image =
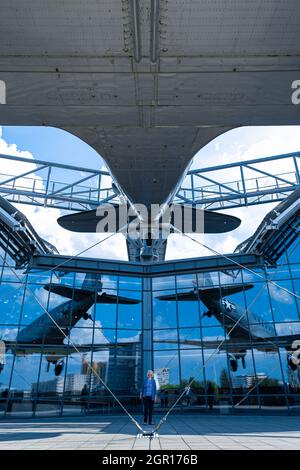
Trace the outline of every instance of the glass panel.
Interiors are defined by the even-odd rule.
[[[118,306],[118,327],[122,328],[140,328],[141,324],[141,310],[142,306],[141,302],[136,304],[127,305],[122,303],[120,298]],[[131,295],[127,295],[130,293],[127,291],[119,291],[119,297],[127,299],[138,300],[138,298],[135,294],[137,293],[131,293]]]
[[[293,287],[291,281],[276,281],[279,287],[269,284],[269,290],[272,307],[275,321],[288,321],[299,320],[297,305],[294,296],[288,291],[293,292]],[[287,290],[279,288],[282,287]]]
[[[183,407],[196,406],[206,406],[205,391],[205,382],[202,349],[196,349],[194,350],[184,350],[180,351],[181,377],[181,386],[182,390],[188,388],[190,383],[190,390],[183,396],[182,403]]]
[[[180,348],[183,349],[189,349],[202,347],[202,342],[201,337],[200,328],[185,328],[179,330],[179,334]]]
[[[153,301],[153,327],[158,329],[159,328],[176,327],[177,325],[176,295],[174,291],[166,291],[162,292],[156,292]],[[165,296],[171,296],[171,300],[166,299],[165,301],[163,298]]]
[[[179,372],[179,356],[178,351],[157,351],[154,355],[154,370],[156,377],[161,377],[159,385],[159,388],[162,387],[166,388],[171,391],[174,390],[174,395],[178,394],[180,381]],[[162,376],[162,369],[166,369]],[[172,397],[174,400],[174,396]]]
[[[177,291],[178,305],[178,321],[180,327],[191,326],[199,326],[200,319],[199,315],[199,311],[198,292],[195,293],[195,300],[185,301],[180,301],[180,294],[184,294],[189,291],[181,289]]]
[[[270,303],[270,299],[267,287],[265,283],[255,283],[252,288],[251,288],[245,292],[246,299],[247,315],[249,324],[259,323],[264,322],[269,322],[273,320],[272,311]]]
[[[154,349],[172,349],[178,345],[178,330],[176,329],[163,329],[161,330],[154,330],[153,333],[153,339],[154,343],[153,345]]]
[[[152,280],[152,288],[154,291],[159,290],[164,290],[175,289],[175,276],[169,276],[167,277],[154,277]]]
[[[41,359],[40,353],[35,354],[29,354],[21,357],[17,356],[15,357],[7,406],[7,412],[11,415],[18,415],[31,417],[34,411],[39,371]]]
[[[23,301],[24,292],[24,288],[20,284],[12,283],[3,283],[3,281],[0,285],[0,324],[11,324],[18,325],[20,321],[21,310]]]
[[[180,275],[176,276],[176,283],[177,289],[193,289],[197,287],[197,283],[196,276],[195,274],[190,274],[186,275]]]
[[[98,327],[108,328],[112,328],[116,326],[117,305],[115,304],[105,304],[97,303],[95,305],[93,313],[95,322]]]
[[[141,291],[142,285],[142,279],[140,278],[134,277],[130,277],[120,276],[119,279],[119,289],[123,290],[140,291]]]

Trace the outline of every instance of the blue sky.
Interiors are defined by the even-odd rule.
[[[197,168],[256,158],[300,150],[300,137],[299,126],[271,127],[249,127],[235,129],[224,134],[214,140],[202,149],[195,155],[192,167]],[[43,127],[2,127],[2,137],[0,127],[0,153],[23,156],[33,159],[44,160],[94,168],[103,168],[104,162],[98,153],[88,145],[70,134],[59,129]],[[58,247],[60,253],[74,255],[105,237],[98,234],[73,234],[62,229],[57,225],[56,220],[62,213],[58,209],[44,208],[38,208],[23,205],[18,208],[23,211],[42,236]],[[241,218],[242,222],[241,226],[233,232],[221,235],[197,236],[199,240],[215,248],[218,252],[232,252],[236,245],[251,235],[267,212],[271,210],[272,203],[259,206],[230,210],[228,212]],[[172,235],[169,239],[167,253],[167,259],[176,258],[179,252],[182,257],[188,257],[206,255],[211,253],[188,239],[178,235]],[[108,241],[89,251],[86,255],[107,258],[126,259],[126,246],[122,235],[117,235]],[[289,169],[281,167],[281,162],[272,166],[271,171],[278,173]],[[12,173],[16,171],[10,164],[5,163],[6,167],[2,165],[2,172]]]
[[[2,127],[2,134],[0,129],[0,153],[7,153],[14,155],[25,156],[29,158],[89,167],[97,169],[103,167],[104,162],[96,151],[80,140],[68,133],[58,129],[42,127]],[[245,160],[283,153],[287,153],[300,150],[300,136],[299,127],[271,127],[265,128],[238,128],[217,138],[200,151],[194,158],[193,167],[201,167]],[[55,245],[61,253],[73,255],[102,238],[100,234],[73,234],[62,229],[57,225],[56,220],[62,213],[58,209],[44,208],[38,208],[31,206],[19,205],[19,209],[24,212],[41,235]],[[272,208],[272,203],[260,206],[227,211],[242,218],[241,227],[232,233],[222,235],[198,236],[199,240],[203,241],[221,252],[231,252],[237,244],[252,234],[266,213]],[[201,256],[208,253],[184,237],[172,236],[169,241],[167,258],[175,258],[179,252],[181,257]],[[126,251],[125,242],[122,235],[118,235],[86,254],[105,258],[126,259]],[[259,355],[259,372],[265,370],[267,362],[265,355]],[[2,173],[14,173],[14,167],[6,163],[1,169]],[[272,169],[276,174],[289,169],[274,164]],[[163,357],[161,364],[165,365],[167,358]],[[187,366],[186,373],[193,373]],[[272,373],[279,376],[278,369]],[[248,363],[251,369],[251,359]]]
[[[84,166],[97,169],[102,165],[102,161],[99,157],[99,155],[95,150],[80,139],[60,129],[47,127],[19,126],[7,126],[2,128],[3,131],[2,136],[7,143],[16,144],[19,150],[30,151],[36,159],[73,165]]]

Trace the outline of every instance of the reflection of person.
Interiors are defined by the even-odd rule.
[[[85,413],[86,413],[87,409],[87,404],[88,388],[86,384],[85,384],[81,391],[81,411]]]
[[[147,378],[143,382],[140,393],[140,397],[143,401],[144,411],[144,424],[152,424],[152,417],[153,407],[157,392],[156,387],[156,383],[154,379],[154,375],[153,371],[149,370],[147,374]]]
[[[167,408],[168,406],[168,391],[164,389],[162,389],[160,393],[161,406],[162,408],[165,407]]]
[[[191,390],[190,386],[187,386],[185,389],[186,400],[187,406],[190,406],[191,400]]]
[[[208,382],[207,389],[207,399],[208,405],[210,410],[213,410],[214,402],[214,388],[211,382]]]

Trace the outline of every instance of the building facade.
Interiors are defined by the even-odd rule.
[[[211,409],[222,412],[265,412],[277,410],[283,412],[298,413],[300,409],[300,379],[298,366],[290,360],[300,334],[300,247],[297,239],[282,255],[276,266],[268,266],[259,256],[231,254],[225,258],[221,256],[141,265],[133,263],[86,259],[69,259],[54,255],[34,257],[29,272],[15,271],[8,257],[2,259],[0,291],[1,317],[1,340],[5,347],[5,355],[2,359],[0,379],[0,412],[2,416],[48,416],[66,414],[121,412],[113,393],[129,411],[140,412],[139,394],[142,378],[150,368],[154,370],[160,390],[168,390],[168,407],[182,394],[174,411],[187,412],[192,408],[203,413]],[[101,276],[101,292],[121,300],[114,303],[93,302],[86,313],[80,308],[74,323],[78,295],[87,274]],[[73,296],[66,298],[57,294],[56,285],[68,287]],[[189,407],[183,390],[191,383],[191,397]],[[55,268],[64,262],[64,273],[58,277]],[[122,302],[123,298],[136,301],[128,304]],[[95,299],[99,292],[99,284],[95,289]],[[68,302],[75,302],[69,309]]]

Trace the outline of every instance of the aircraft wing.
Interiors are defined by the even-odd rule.
[[[191,291],[182,293],[173,294],[162,296],[156,298],[160,300],[170,301],[174,300],[183,301],[194,301],[199,299],[201,300],[206,298],[210,296],[215,300],[235,294],[252,288],[253,284],[234,284],[225,286],[220,289],[219,287],[206,287]]]
[[[103,292],[103,293],[97,295],[97,303],[112,304],[117,304],[115,303],[131,305],[140,303],[141,301],[137,299],[135,299],[119,296],[114,295]]]
[[[300,347],[300,334],[291,334],[289,335],[281,335],[268,338],[266,338],[265,343],[266,344],[270,343],[268,344],[278,345],[278,347],[284,348],[289,351],[291,351],[292,350],[292,346],[294,342],[298,341]],[[293,349],[294,350],[296,350],[298,345],[296,343]]]
[[[95,295],[94,294],[94,291],[86,289],[78,288],[74,288],[69,286],[58,284],[45,284],[44,289],[51,292],[57,294],[66,298],[72,299],[75,301],[80,301]],[[140,303],[140,300],[118,296],[112,294],[108,294],[103,292],[97,294],[95,301],[96,303],[111,304],[136,304]]]
[[[6,341],[4,340],[6,351],[10,351],[18,356],[23,356],[33,354],[40,354],[42,346],[43,355],[53,357],[57,356],[58,358],[69,355],[77,353],[84,353],[89,352],[93,350],[94,352],[117,347],[122,346],[126,347],[136,343],[137,342],[120,342],[116,343],[86,344],[66,344],[62,343],[58,344],[44,344],[44,345],[32,343],[19,343],[15,341]]]
[[[204,340],[180,340],[179,342],[181,346],[191,346],[194,350],[194,348],[205,349],[215,351],[213,350],[226,351],[231,354],[244,352],[252,347],[249,342],[245,342],[241,339],[233,338],[227,339],[224,342],[224,338],[220,337],[221,338],[216,338]],[[178,344],[178,340],[169,340],[153,340],[154,343],[174,344]]]
[[[198,300],[198,296],[197,292],[193,291],[191,291],[189,292],[180,293],[176,294],[164,295],[156,297],[156,299],[166,301],[177,301],[175,300],[184,301],[193,301]]]

